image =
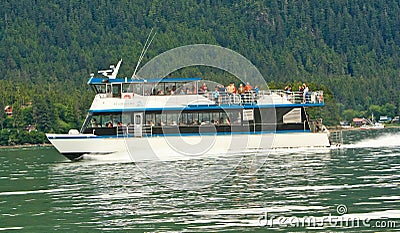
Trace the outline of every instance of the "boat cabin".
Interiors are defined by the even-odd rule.
[[[174,78],[152,79],[142,80],[144,79],[119,79],[97,78],[91,78],[88,83],[92,87],[96,94],[105,94],[109,97],[118,98],[131,98],[135,94],[143,96],[158,95],[188,94],[197,94],[199,82],[202,78]]]

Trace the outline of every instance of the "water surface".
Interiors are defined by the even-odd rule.
[[[148,178],[142,171],[143,167],[127,161],[110,161],[89,156],[82,162],[70,162],[51,148],[9,149],[0,150],[1,167],[0,172],[0,230],[12,231],[43,232],[54,230],[63,232],[80,231],[90,232],[107,231],[142,231],[236,232],[247,231],[251,232],[286,231],[302,232],[309,231],[350,231],[355,232],[400,231],[400,129],[385,129],[377,131],[359,131],[345,132],[345,145],[339,150],[295,150],[277,151],[261,156],[268,156],[264,165],[257,171],[250,171],[245,157],[240,165],[224,179],[213,185],[193,190],[175,190],[160,184],[160,180]],[[362,226],[348,229],[345,224],[337,225],[326,222],[320,226],[288,226],[279,224],[278,218],[293,217],[300,219],[306,216],[312,216],[319,220],[327,216],[367,219],[371,226]],[[170,162],[171,167],[189,167],[194,168],[212,162],[211,159]],[[160,177],[169,177],[158,163],[149,163],[144,167]],[[389,225],[392,221],[397,225],[378,229],[376,222],[385,223]],[[169,180],[179,186],[179,178]],[[272,225],[266,224],[268,219],[273,217]],[[222,163],[216,170],[224,168]],[[345,208],[346,212],[337,213]]]

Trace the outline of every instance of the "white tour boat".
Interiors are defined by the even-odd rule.
[[[324,107],[323,91],[309,92],[306,96],[302,93],[251,89],[241,95],[228,93],[223,86],[196,78],[172,78],[138,79],[116,78],[121,60],[116,67],[110,70],[104,71],[104,77],[95,77],[91,75],[88,84],[92,87],[96,94],[81,130],[70,130],[68,134],[47,134],[48,139],[60,153],[72,160],[78,160],[85,154],[101,154],[128,153],[134,161],[167,159],[171,158],[184,159],[210,154],[223,155],[224,153],[281,148],[318,147],[323,148],[330,147],[329,133],[323,125],[309,120],[306,111],[308,107]]]

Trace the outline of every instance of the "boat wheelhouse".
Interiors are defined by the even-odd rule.
[[[207,150],[201,150],[195,154],[216,153],[222,148],[232,150],[232,138],[240,142],[245,141],[234,146],[234,151],[254,150],[276,148],[319,147],[330,147],[328,132],[322,132],[322,126],[309,121],[306,108],[324,106],[323,92],[319,91],[306,93],[264,90],[252,88],[241,94],[228,93],[225,87],[210,81],[205,81],[200,78],[180,78],[126,79],[96,77],[92,76],[88,82],[96,94],[85,121],[80,131],[72,130],[67,134],[47,134],[48,139],[57,149],[61,153],[73,161],[85,154],[106,154],[124,151],[134,152],[140,155],[134,160],[147,160],[148,150],[154,151],[164,147],[171,147],[170,138],[181,139],[186,138],[190,141],[182,153],[176,147],[157,152],[167,155],[173,152],[188,155],[193,148],[205,146],[201,140],[207,137],[214,138]],[[263,137],[270,138],[265,142],[260,139]]]

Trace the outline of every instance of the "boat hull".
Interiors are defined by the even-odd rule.
[[[72,160],[76,160],[81,158],[83,154],[104,154],[123,153],[128,154],[132,161],[147,161],[160,160],[164,161],[197,158],[206,155],[216,155],[223,156],[226,154],[250,151],[287,148],[322,148],[331,147],[327,133],[294,132],[296,133],[279,133],[259,134],[217,135],[173,136],[131,137],[102,137],[94,135],[78,134],[80,135],[46,134],[49,140],[60,153]]]

